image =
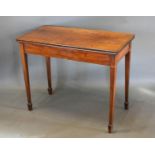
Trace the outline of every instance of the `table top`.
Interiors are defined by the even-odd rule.
[[[128,43],[129,43],[134,39],[134,35],[129,33],[114,32],[102,30],[98,30],[86,29],[67,27],[47,25],[38,28],[21,36],[17,37],[17,41],[29,42],[34,43],[44,44],[52,46],[59,46],[64,47],[81,49],[85,50],[103,52],[107,52],[115,54],[122,50]]]

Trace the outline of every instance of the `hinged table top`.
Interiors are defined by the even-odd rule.
[[[97,30],[85,29],[68,27],[56,26],[50,26],[46,25],[48,26],[42,26],[17,38],[17,41],[27,42],[43,44],[50,46],[59,46],[64,47],[81,49],[86,50],[102,52],[107,52],[115,54],[119,52],[122,49],[135,38],[133,34],[126,33],[114,32],[102,30]]]

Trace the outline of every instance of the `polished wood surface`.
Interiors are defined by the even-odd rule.
[[[129,47],[129,51],[125,56],[125,101],[124,105],[126,110],[128,110],[129,104],[129,88],[130,74],[130,69],[131,55],[131,44]]]
[[[27,33],[17,38],[18,41],[25,41],[29,42],[45,44],[50,45],[55,45],[65,47],[65,46],[74,48],[90,50],[91,51],[106,52],[104,51],[116,53],[121,51],[134,37],[134,35],[133,34],[113,32],[109,31],[101,30],[96,30],[84,29],[67,27],[53,26],[43,26],[29,33]]]
[[[52,88],[51,75],[51,64],[50,57],[45,57],[46,63],[47,74],[48,86],[48,93],[51,94],[52,94]]]
[[[38,55],[42,55],[50,57],[51,56],[56,58],[60,58],[72,60],[86,62],[98,64],[110,65],[111,61],[111,56],[110,56],[107,54],[95,52],[83,51],[84,50],[75,49],[64,47],[54,47],[31,43],[26,43],[28,42],[24,43],[25,51],[26,53]]]
[[[50,58],[59,58],[72,60],[81,62],[85,62],[103,65],[110,66],[110,92],[109,111],[109,115],[108,132],[111,133],[113,129],[113,125],[115,104],[116,86],[117,68],[117,64],[121,59],[125,57],[125,101],[124,103],[125,109],[128,109],[129,101],[129,83],[130,73],[131,51],[131,43],[134,38],[133,34],[104,31],[102,30],[91,30],[85,29],[64,27],[54,26],[44,26],[16,38],[19,43],[20,47],[21,58],[23,67],[25,83],[26,90],[28,103],[28,109],[32,110],[31,94],[30,87],[27,57],[27,55],[31,54],[44,56],[45,58],[47,71],[48,89],[49,94],[53,94],[52,93],[51,65]]]
[[[109,101],[110,99],[109,108],[109,119],[108,130],[110,134],[112,131],[113,126],[114,114],[115,99],[116,91],[116,83],[117,71],[117,67],[116,60],[114,57],[113,61],[110,66],[110,97]]]
[[[25,85],[27,97],[28,105],[27,103],[28,107],[28,111],[29,109],[31,112],[32,108],[31,94],[30,85],[29,74],[28,63],[28,59],[27,55],[24,50],[24,45],[23,44],[19,44],[20,51],[22,64],[23,66],[23,71],[24,75]]]

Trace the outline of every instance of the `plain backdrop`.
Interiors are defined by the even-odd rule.
[[[132,49],[131,76],[131,85],[151,84],[155,83],[155,55],[154,51],[155,43],[155,29],[154,31],[155,23],[155,17],[72,17],[74,16],[66,17],[26,17],[13,17],[0,17],[0,88],[13,89],[11,88],[20,89],[24,89],[24,83],[18,45],[16,41],[16,37],[26,32],[36,28],[42,25],[57,25],[78,27],[94,29],[104,29],[114,31],[130,32],[135,34],[137,36],[133,42]],[[52,70],[53,82],[56,87],[66,84],[67,85],[73,85],[85,87],[94,87],[101,88],[109,85],[109,67],[104,66],[78,62],[59,59],[52,59]],[[38,88],[47,87],[45,64],[44,58],[39,56],[29,56],[29,64],[30,78],[32,87]],[[124,85],[124,58],[122,61],[118,64],[118,68],[117,85]]]

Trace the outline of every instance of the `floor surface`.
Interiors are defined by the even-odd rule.
[[[54,94],[50,96],[45,89],[32,90],[32,97],[34,110],[31,112],[27,111],[25,93],[24,89],[22,90],[0,90],[0,137],[73,137],[77,137],[81,138],[86,137],[99,137],[97,138],[105,137],[109,138],[116,137],[155,137],[155,88],[149,87],[139,87],[138,88],[132,87],[130,89],[130,108],[127,112],[123,108],[124,96],[123,92],[123,88],[118,88],[117,91],[116,103],[115,112],[114,131],[111,135],[107,133],[108,105],[109,96],[108,91],[104,90],[88,89],[72,87],[64,87],[58,88],[54,90]]]

